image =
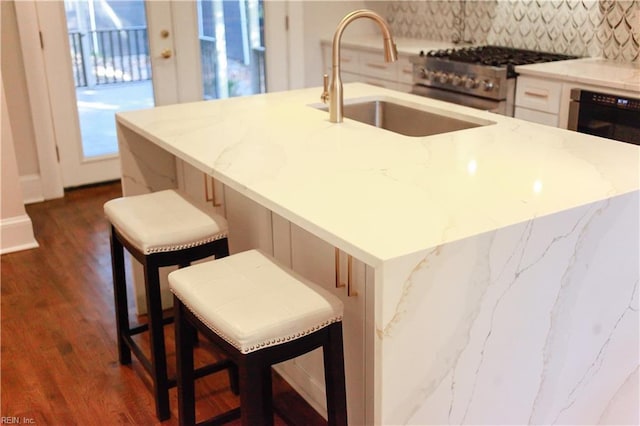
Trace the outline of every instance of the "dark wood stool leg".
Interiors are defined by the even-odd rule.
[[[147,300],[147,310],[149,329],[151,355],[150,359],[151,363],[151,373],[153,384],[153,391],[157,416],[160,421],[170,418],[169,395],[169,386],[167,368],[161,296],[160,290],[159,267],[155,264],[147,259],[143,265],[144,269]]]
[[[196,328],[193,328],[193,334],[194,332],[193,341],[194,346],[199,346],[199,337],[198,332]],[[180,268],[184,268],[189,266],[192,264],[189,262],[185,262],[187,263],[182,263],[177,266]]]
[[[230,384],[230,388],[232,392],[236,395],[240,395],[239,375],[238,368],[235,364],[231,366],[230,366],[228,370],[228,375]]]
[[[174,297],[174,314],[175,336],[177,363],[177,382],[178,410],[179,426],[189,426],[195,424],[195,388],[193,342],[193,337],[195,329],[190,323],[183,318],[183,311],[184,307],[178,298]]]
[[[343,346],[342,323],[338,322],[328,326],[328,339],[323,348],[326,390],[328,421],[328,426],[347,426],[346,386],[345,381],[344,359]]]
[[[241,421],[243,426],[273,426],[272,397],[271,368],[269,364],[265,365],[261,359],[260,353],[245,355],[239,364]]]
[[[126,280],[126,276],[124,260],[124,249],[122,244],[117,238],[113,225],[111,229],[110,241],[112,264],[113,285],[116,319],[117,344],[120,364],[126,365],[131,363],[131,350],[124,340],[124,336],[129,334],[130,327],[128,311]]]

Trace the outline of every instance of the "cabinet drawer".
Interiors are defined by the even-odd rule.
[[[399,57],[397,63],[397,73],[398,71],[397,80],[398,82],[402,83],[413,84],[413,67],[411,63],[407,57]]]
[[[543,80],[535,78],[525,77],[518,77],[516,88],[516,98],[515,102],[517,106],[533,109],[539,111],[557,114],[559,112],[562,87],[562,83]]]
[[[396,80],[397,76],[397,64],[394,62],[389,63],[385,62],[383,54],[379,53],[361,52],[360,55],[360,70],[361,74],[388,80]]]
[[[520,107],[516,106],[514,116],[515,118],[522,119],[527,121],[550,126],[558,127],[558,115],[556,114],[538,111]]]
[[[365,75],[362,75],[358,81],[375,86],[396,90],[397,83],[395,81],[385,80]]]
[[[350,72],[359,73],[359,59],[360,53],[355,50],[347,49],[341,49],[341,70]],[[330,68],[332,64],[331,53],[331,49],[329,49],[329,53],[328,62]]]

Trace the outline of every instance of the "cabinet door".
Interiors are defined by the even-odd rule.
[[[273,256],[273,236],[271,218],[271,212],[267,209],[227,186],[224,186],[224,196],[226,208],[226,216],[229,228],[229,245],[230,253],[232,254],[252,249],[259,249]]]
[[[176,159],[176,168],[178,184],[179,188],[196,199],[208,202],[214,206],[216,213],[226,217],[224,198],[224,192],[222,183],[216,180],[180,159]]]
[[[336,286],[336,251],[334,247],[292,223],[290,227],[292,269],[340,297],[344,304],[343,328],[346,382],[348,401],[349,424],[364,424],[364,405],[365,367],[364,352],[365,342],[364,338],[365,288],[365,264],[352,258],[351,272],[350,295],[347,287],[348,273],[348,257],[345,253],[339,252],[339,260],[340,283]],[[283,367],[284,373],[293,383],[294,387],[319,411],[326,413],[322,351],[318,349],[293,360]]]

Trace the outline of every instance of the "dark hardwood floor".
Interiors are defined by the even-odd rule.
[[[70,191],[61,199],[29,205],[27,211],[32,220],[39,248],[1,256],[1,409],[0,416],[19,417],[24,425],[29,418],[39,425],[101,425],[124,424],[146,425],[157,424],[147,377],[135,356],[132,366],[120,366],[117,357],[108,232],[108,225],[103,214],[103,203],[121,195],[119,182]],[[325,421],[280,378],[274,372],[274,402],[277,410],[276,425],[325,425]],[[229,391],[226,373],[221,373],[197,381],[197,419],[204,419],[238,405],[238,399]],[[213,347],[202,339],[196,354],[196,362],[205,363],[216,357]],[[169,326],[166,333],[170,367],[175,365],[173,327]],[[160,424],[167,425],[177,424],[177,397],[174,389],[170,393],[172,418]],[[135,319],[133,302],[129,302],[131,314]]]

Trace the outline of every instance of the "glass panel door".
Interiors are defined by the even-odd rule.
[[[203,85],[205,99],[213,99],[262,93],[266,91],[264,35],[264,10],[262,0],[198,0],[198,15]]]
[[[120,111],[152,107],[154,102],[151,80],[151,67],[144,0],[105,0],[101,1],[87,0],[64,0],[73,74],[76,91],[78,113],[80,125],[82,158],[86,161],[96,157],[113,156],[118,154],[114,114]]]

